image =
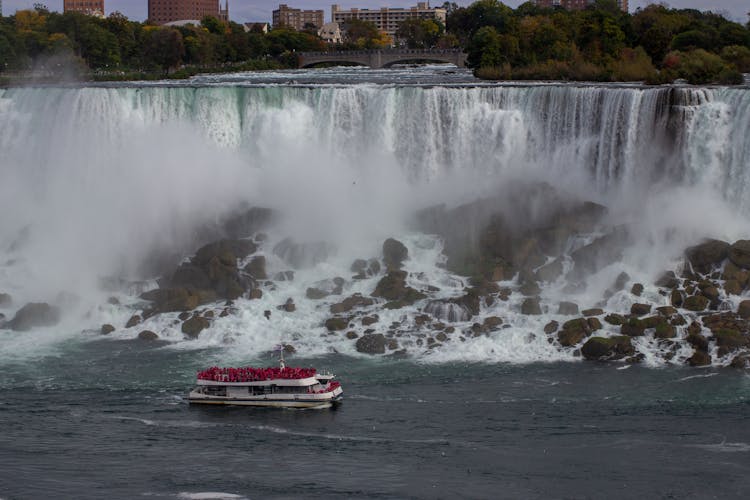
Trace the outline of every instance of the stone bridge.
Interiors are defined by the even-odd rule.
[[[459,67],[464,67],[466,62],[466,54],[460,50],[438,49],[387,49],[383,50],[342,51],[326,52],[298,52],[300,69],[323,63],[330,63],[353,64],[368,66],[373,69],[377,69],[399,64],[420,61],[451,63]]]

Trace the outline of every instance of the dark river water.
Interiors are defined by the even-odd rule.
[[[587,363],[510,365],[462,364],[427,365],[397,360],[359,360],[341,356],[294,360],[294,365],[328,367],[340,376],[346,401],[336,410],[288,410],[190,407],[184,400],[197,368],[213,362],[212,353],[146,348],[136,341],[101,341],[63,346],[57,355],[13,365],[6,361],[0,372],[0,498],[29,498],[457,498],[744,498],[750,488],[750,376],[733,370],[656,369]],[[271,364],[270,357],[253,362]]]

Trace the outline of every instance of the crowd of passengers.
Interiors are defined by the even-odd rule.
[[[198,372],[198,379],[225,382],[245,382],[262,381],[274,379],[301,379],[315,376],[316,372],[316,368],[300,368],[286,367],[282,369],[278,367],[260,368],[245,367],[237,368],[224,368],[215,366]]]

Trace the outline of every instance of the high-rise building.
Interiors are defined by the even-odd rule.
[[[64,12],[74,11],[103,18],[105,14],[104,5],[104,0],[64,0],[63,7]]]
[[[534,0],[536,4],[541,7],[550,8],[558,7],[570,10],[581,10],[594,3],[594,0]],[[616,0],[617,6],[624,12],[628,12],[629,5],[628,4],[628,0]]]
[[[272,14],[272,23],[274,27],[285,26],[299,31],[303,30],[307,26],[313,26],[317,29],[321,28],[324,23],[324,10],[303,10],[289,7],[285,4],[280,4],[278,9],[274,10]]]
[[[148,20],[159,25],[171,22],[187,20],[195,20],[199,21],[206,16],[213,16],[224,21],[228,21],[229,17],[229,0],[225,0],[225,6],[223,10],[220,5],[220,0],[148,0]]]
[[[341,10],[337,4],[332,5],[332,21],[342,24],[351,19],[358,19],[374,23],[378,30],[383,31],[392,36],[394,36],[401,22],[407,19],[436,19],[445,25],[446,19],[446,10],[442,8],[430,8],[429,2],[418,2],[415,7],[399,8],[382,8],[378,10],[364,9],[353,8],[349,10]]]

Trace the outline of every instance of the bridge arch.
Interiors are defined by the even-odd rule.
[[[325,52],[302,52],[298,54],[299,60],[299,67],[305,68],[324,63],[333,63],[354,64],[368,66],[373,69],[386,68],[396,64],[420,61],[451,63],[459,67],[464,67],[466,62],[466,54],[460,50],[428,49],[423,50],[415,49],[388,49],[382,50]]]

